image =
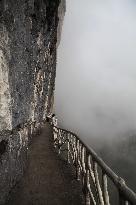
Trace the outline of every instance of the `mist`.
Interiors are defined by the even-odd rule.
[[[115,138],[123,135],[129,132],[135,132],[136,128],[136,68],[136,59],[135,55],[136,51],[136,2],[131,0],[105,0],[101,1],[89,0],[69,0],[67,3],[67,10],[64,22],[61,43],[59,47],[58,56],[55,105],[56,109],[56,113],[62,126],[79,133],[82,137],[89,138]]]
[[[59,120],[59,126],[77,133],[81,138],[100,153],[102,157],[124,177],[130,182],[131,187],[136,188],[136,184],[132,178],[130,180],[130,175],[134,172],[136,152],[136,65],[136,1],[132,0],[102,0],[69,0],[67,3],[67,9],[64,21],[62,36],[60,45],[58,51],[58,59],[55,98],[55,110]],[[128,175],[124,168],[129,166]],[[133,135],[132,144],[129,139]],[[117,170],[117,163],[121,164]],[[130,142],[126,144],[126,138]],[[128,146],[131,144],[133,147]]]

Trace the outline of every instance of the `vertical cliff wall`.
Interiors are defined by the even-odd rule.
[[[63,0],[1,0],[0,3],[0,204],[3,203],[10,189],[22,175],[25,167],[25,163],[27,155],[28,144],[30,136],[34,133],[40,124],[46,117],[52,108],[55,83],[56,69],[56,52],[57,42],[60,36],[61,24],[59,20],[62,22],[65,4]]]

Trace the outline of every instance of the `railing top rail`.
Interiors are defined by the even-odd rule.
[[[55,126],[53,126],[59,130],[63,131],[75,136],[83,145],[86,149],[87,151],[98,164],[102,169],[103,172],[109,177],[119,190],[121,193],[126,199],[127,200],[133,203],[134,204],[136,204],[136,193],[129,188],[125,183],[125,182],[122,178],[115,174],[113,170],[99,157],[93,149],[89,146],[78,136],[74,133],[65,129],[63,129]]]

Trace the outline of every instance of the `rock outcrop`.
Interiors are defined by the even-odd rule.
[[[13,186],[21,177],[26,164],[28,144],[31,139],[32,133],[33,135],[44,120],[45,120],[47,115],[52,109],[55,84],[56,68],[56,49],[59,41],[62,22],[65,10],[65,4],[64,0],[5,0],[1,0],[0,3],[0,163],[0,204],[3,204],[10,190]]]

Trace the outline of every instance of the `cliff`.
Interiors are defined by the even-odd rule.
[[[0,162],[1,160],[0,169],[0,204],[3,204],[11,188],[21,177],[25,168],[28,146],[32,136],[46,118],[47,114],[52,111],[55,84],[56,68],[56,49],[60,39],[61,27],[65,10],[65,4],[64,0],[15,0],[2,0],[0,3]]]

